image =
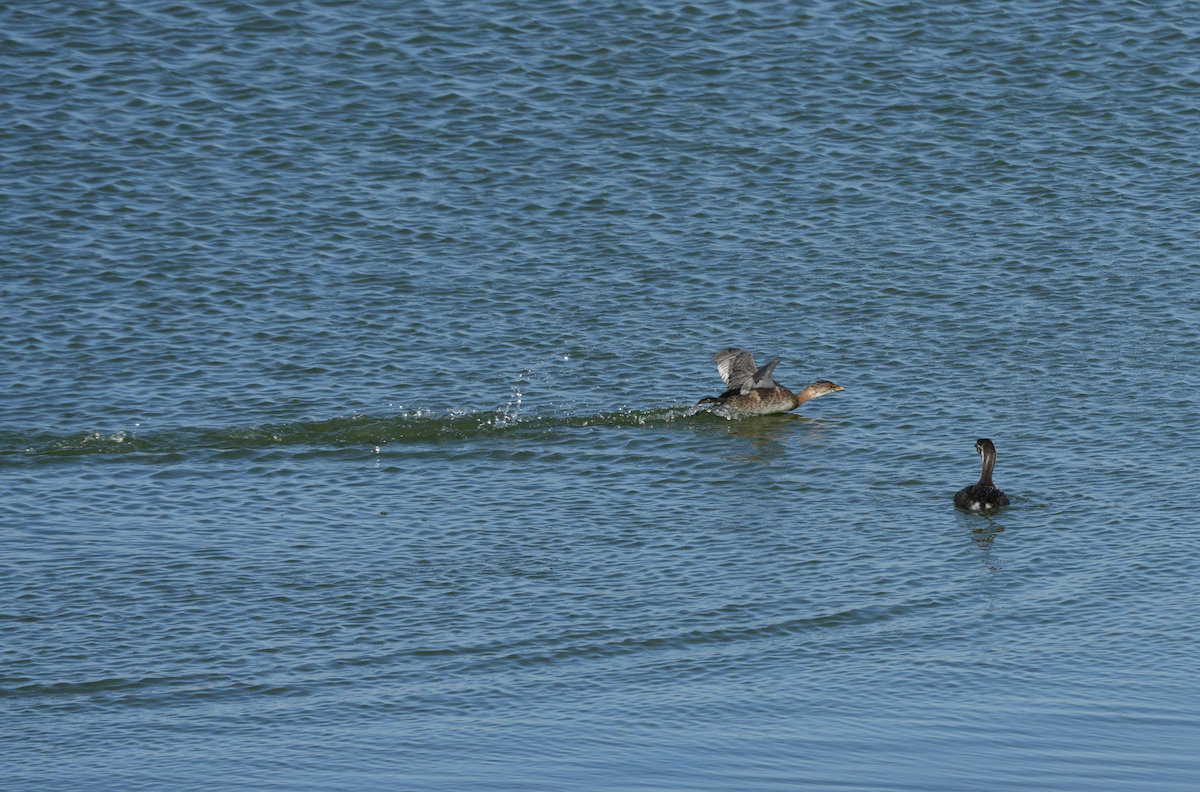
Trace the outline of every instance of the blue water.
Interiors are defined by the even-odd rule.
[[[0,5],[0,643],[0,784],[6,789],[819,790],[1193,790],[1200,775],[1200,564],[1192,498],[1200,446],[1200,24],[1188,3],[516,3],[168,2]],[[728,345],[750,350],[792,389],[826,378],[844,387],[787,415],[733,420],[694,406],[724,389],[710,356]],[[1009,507],[989,516],[955,511],[952,493],[979,478],[975,438],[993,438]]]

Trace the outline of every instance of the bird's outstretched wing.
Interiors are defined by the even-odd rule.
[[[760,368],[750,377],[741,384],[740,391],[743,395],[756,388],[774,388],[775,384],[771,376],[772,372],[781,359],[777,359]]]
[[[729,389],[740,388],[749,379],[756,375],[756,368],[753,355],[745,350],[734,348],[727,348],[715,354],[712,359],[716,365],[719,373]]]

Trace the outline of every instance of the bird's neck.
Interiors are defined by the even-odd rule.
[[[815,384],[806,387],[799,392],[800,393],[791,394],[796,406],[797,407],[818,395],[818,389]]]
[[[981,453],[982,465],[981,476],[979,482],[980,485],[989,486],[994,486],[992,477],[995,461],[995,454],[986,450]]]

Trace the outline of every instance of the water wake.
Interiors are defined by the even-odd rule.
[[[665,426],[694,416],[700,420],[719,418],[694,407],[677,407],[646,410],[625,410],[582,416],[521,416],[519,398],[502,409],[490,411],[465,411],[439,415],[418,411],[384,417],[359,414],[322,420],[285,423],[269,423],[223,429],[201,428],[162,429],[143,433],[131,431],[97,432],[61,436],[45,433],[0,432],[0,461],[32,457],[63,457],[102,454],[175,454],[204,449],[211,450],[262,449],[276,447],[365,447],[412,443],[450,442],[489,436],[540,434],[590,427]]]

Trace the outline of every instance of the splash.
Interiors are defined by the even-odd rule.
[[[505,406],[499,412],[499,417],[494,425],[500,428],[508,426],[515,425],[519,418],[520,414],[523,393],[519,387],[513,386],[513,395]]]

